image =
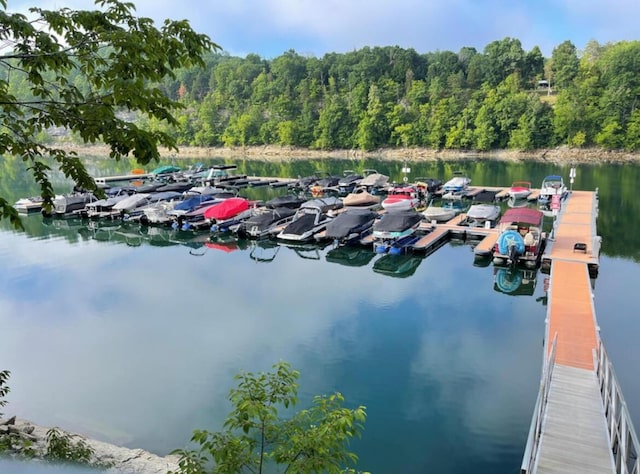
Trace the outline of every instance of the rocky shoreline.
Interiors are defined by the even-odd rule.
[[[359,150],[319,150],[271,145],[265,146],[239,147],[180,147],[178,152],[165,149],[160,150],[162,156],[170,159],[189,158],[230,158],[276,162],[282,162],[298,160],[328,158],[339,159],[376,159],[386,161],[452,161],[470,159],[502,160],[515,162],[532,160],[557,164],[591,164],[640,162],[640,153],[594,149],[570,148],[565,146],[549,149],[523,152],[510,150],[500,150],[485,152],[450,150],[437,150],[418,148],[405,148],[383,149],[367,152]],[[60,148],[83,155],[98,156],[109,156],[109,148],[103,145],[87,146],[68,144],[58,144]]]
[[[61,430],[59,431],[70,436],[74,442],[80,440],[92,449],[93,453],[90,462],[90,466],[111,466],[103,472],[117,474],[165,474],[169,471],[178,471],[178,455],[159,456],[141,449],[133,449],[117,446]],[[13,417],[7,420],[0,420],[0,435],[6,435],[24,441],[29,441],[34,460],[43,460],[47,451],[47,433],[50,428],[37,425],[26,420]],[[17,456],[21,455],[23,443],[16,442],[12,455]]]

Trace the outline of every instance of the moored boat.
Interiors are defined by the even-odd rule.
[[[498,225],[499,234],[493,252],[493,262],[497,265],[511,265],[522,264],[530,268],[536,267],[540,262],[546,239],[543,227],[544,214],[537,209],[525,208],[516,208],[507,210]]]
[[[382,207],[388,211],[398,211],[414,209],[420,206],[424,198],[424,190],[416,186],[406,185],[401,186],[397,186],[390,189],[386,197],[382,202]]]
[[[336,197],[326,197],[311,200],[303,203],[297,211],[293,219],[277,236],[278,239],[286,241],[301,242],[311,240],[315,234],[325,229],[326,225],[332,218],[328,212],[337,209],[343,206],[342,200]]]
[[[509,189],[509,197],[518,200],[524,199],[528,197],[532,192],[531,186],[531,182],[527,181],[514,181]]]
[[[333,219],[326,225],[325,238],[331,239],[338,243],[344,244],[356,240],[360,240],[365,236],[370,233],[374,224],[375,220],[379,217],[377,213],[368,209],[348,208]]]
[[[497,221],[500,216],[501,212],[500,206],[489,204],[474,204],[469,207],[464,220],[461,224],[470,227],[495,227]]]
[[[381,218],[375,221],[373,227],[374,250],[378,253],[398,253],[414,243],[418,238],[414,235],[422,220],[422,214],[413,209],[386,212]]]
[[[567,188],[561,176],[555,175],[549,175],[544,178],[541,185],[538,200],[538,204],[548,204],[551,202],[553,195],[558,195],[561,199],[565,197],[567,193]]]

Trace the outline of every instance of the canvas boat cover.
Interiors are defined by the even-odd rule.
[[[500,207],[495,205],[485,204],[477,204],[471,206],[467,212],[467,217],[474,219],[481,219],[492,220],[497,218],[500,213]]]
[[[326,227],[326,237],[334,239],[338,239],[346,237],[353,232],[361,231],[372,225],[378,214],[369,210],[351,209],[340,214],[329,222]]]
[[[233,217],[249,208],[250,203],[247,199],[241,198],[229,198],[218,204],[207,209],[204,213],[204,218],[206,219],[225,220]]]
[[[383,214],[382,218],[375,222],[374,227],[374,231],[387,232],[394,232],[406,230],[416,225],[421,221],[422,217],[419,213],[412,209],[404,211],[390,212]]]
[[[274,209],[279,208],[297,208],[301,206],[301,204],[305,202],[305,200],[301,198],[294,195],[282,195],[274,198],[266,202],[265,205],[268,208]]]
[[[307,213],[302,215],[298,218],[294,220],[286,226],[282,232],[284,234],[301,235],[313,229],[316,225],[316,214],[311,213]]]
[[[342,200],[336,197],[330,196],[332,197],[327,197],[315,199],[308,201],[304,202],[300,207],[302,209],[314,209],[318,210],[323,213],[333,209],[341,208],[343,204]]]
[[[380,187],[386,185],[390,177],[379,173],[373,173],[366,176],[360,181],[359,185],[367,187]]]
[[[344,206],[369,206],[381,203],[380,202],[380,197],[372,194],[363,189],[360,189],[355,192],[349,194],[343,198],[343,202]]]
[[[195,196],[189,197],[181,201],[175,205],[174,210],[188,212],[205,203],[214,199],[212,195],[197,195]]]
[[[295,213],[296,210],[285,207],[280,207],[282,208],[269,209],[259,213],[245,220],[242,225],[244,229],[250,229],[255,227],[257,230],[262,231],[267,229],[274,223],[291,216]]]

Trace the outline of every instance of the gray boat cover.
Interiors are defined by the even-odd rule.
[[[243,229],[257,228],[259,231],[263,231],[269,228],[272,224],[292,215],[295,213],[295,209],[291,209],[286,207],[274,209],[268,209],[253,216],[243,222],[242,225]]]
[[[326,237],[334,239],[340,239],[345,237],[354,232],[360,232],[371,226],[379,214],[366,209],[348,209],[337,216],[326,225]]]
[[[316,215],[311,213],[302,215],[298,218],[288,224],[282,232],[284,234],[301,235],[311,230],[315,227],[315,223]]]
[[[374,223],[374,231],[396,232],[408,229],[421,222],[422,216],[416,211],[412,209],[410,210],[389,212],[381,216],[383,217]]]

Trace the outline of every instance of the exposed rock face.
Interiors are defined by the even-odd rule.
[[[65,432],[73,437],[73,440],[81,440],[93,449],[94,454],[91,461],[94,464],[113,466],[105,472],[128,474],[165,474],[169,471],[176,471],[178,467],[178,456],[172,455],[162,457],[140,449],[132,449],[113,445],[104,442]],[[31,447],[35,453],[35,458],[44,458],[47,450],[47,432],[49,428],[36,425],[28,421],[14,418],[4,421],[0,420],[0,434],[7,434],[29,440],[33,443]],[[18,448],[14,454],[20,454]]]

